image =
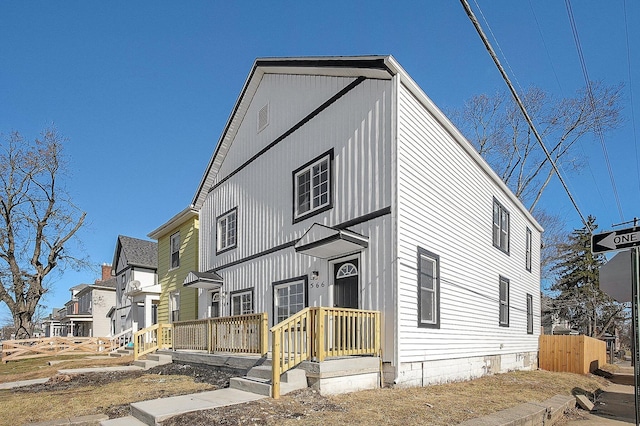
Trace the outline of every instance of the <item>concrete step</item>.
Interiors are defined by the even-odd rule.
[[[100,422],[100,426],[149,426],[148,424],[141,421],[132,416],[125,417],[119,418],[114,419],[106,420]]]
[[[253,367],[245,374],[249,377],[252,377],[270,380],[272,377],[272,370],[271,366],[266,366],[263,365],[259,366]]]
[[[111,353],[110,352],[109,356],[116,357],[120,357],[129,356],[133,354],[133,350],[131,349],[121,348]]]
[[[146,359],[149,360],[157,362],[159,366],[160,365],[171,364],[172,362],[172,357],[171,355],[150,353],[152,354],[150,354],[146,355]]]
[[[251,368],[246,377],[236,377],[230,379],[230,387],[232,388],[255,393],[259,395],[272,396],[271,366],[260,366]],[[301,369],[293,369],[282,374],[281,379],[280,393],[283,395],[292,391],[306,388],[308,385],[305,371]]]
[[[143,369],[147,370],[156,366],[159,365],[158,362],[150,360],[144,359],[138,359],[140,360],[135,360],[132,364],[132,365],[143,368]]]
[[[271,380],[252,377],[246,377],[235,377],[230,379],[230,388],[252,393],[269,397],[271,396],[271,391],[272,387],[270,381]]]

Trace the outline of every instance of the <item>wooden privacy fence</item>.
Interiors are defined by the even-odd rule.
[[[580,374],[586,374],[595,371],[607,362],[606,351],[606,342],[593,338],[582,335],[541,335],[539,341],[539,367],[545,370],[559,372],[568,372]]]
[[[102,354],[107,353],[116,348],[116,343],[109,337],[58,337],[28,339],[20,340],[6,340],[2,342],[2,363],[24,359],[52,356],[64,355],[95,354]]]
[[[324,361],[328,357],[359,355],[369,355],[380,356],[381,348],[381,339],[380,312],[341,308],[306,308],[271,328],[272,336],[272,398],[280,398],[280,375],[303,361],[308,360]]]

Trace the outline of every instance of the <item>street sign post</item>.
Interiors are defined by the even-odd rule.
[[[626,249],[632,249],[631,258],[631,283],[632,305],[632,323],[633,333],[632,348],[634,364],[635,415],[636,419],[636,425],[640,425],[640,315],[639,311],[640,303],[640,227],[635,226],[631,228],[592,235],[591,244],[592,253],[595,254]]]
[[[592,251],[594,254],[625,249],[640,246],[640,227],[634,227],[625,229],[592,235]]]

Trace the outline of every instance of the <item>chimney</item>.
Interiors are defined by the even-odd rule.
[[[110,279],[111,277],[112,270],[112,266],[108,264],[104,263],[102,266],[102,276],[101,281],[105,281]]]

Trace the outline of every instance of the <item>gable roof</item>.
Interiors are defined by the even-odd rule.
[[[349,56],[329,57],[261,58],[256,59],[234,106],[195,194],[191,204],[194,209],[200,210],[209,192],[213,187],[219,170],[249,107],[264,75],[269,74],[287,74],[390,79],[397,75],[400,81],[433,116],[479,166],[510,199],[541,233],[542,228],[528,210],[479,154],[473,146],[429,98],[391,55],[383,56]]]
[[[157,269],[158,260],[157,259],[157,243],[152,241],[142,240],[136,238],[120,235],[117,240],[116,249],[114,255],[113,265],[117,267],[120,256],[124,255],[124,258],[128,266],[134,266],[152,269]]]

